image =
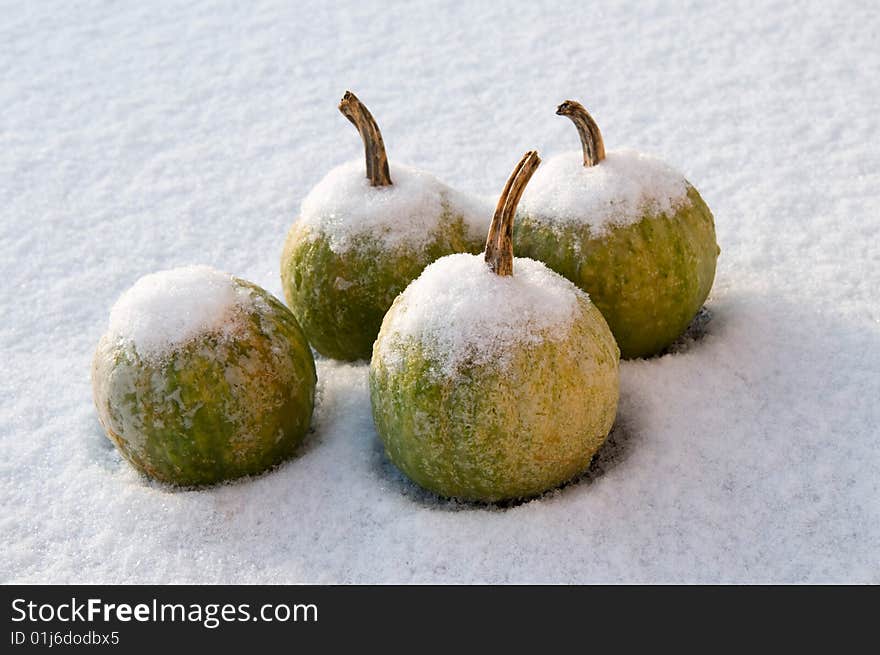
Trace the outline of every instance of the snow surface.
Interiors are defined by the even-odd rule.
[[[879,9],[875,2],[634,3],[422,3],[383,10],[364,2],[333,3],[5,3],[0,30],[0,280],[0,448],[0,580],[70,582],[408,582],[785,581],[880,582],[880,147]],[[315,428],[298,458],[257,479],[203,491],[178,492],[144,481],[120,457],[100,429],[91,399],[90,361],[114,300],[143,274],[202,261],[280,293],[278,263],[285,235],[305,195],[331,168],[363,153],[336,104],[348,87],[361,95],[380,119],[392,161],[406,161],[469,193],[497,197],[520,154],[534,147],[545,157],[572,149],[572,125],[554,112],[560,100],[575,97],[590,107],[608,143],[655,154],[687,174],[714,212],[722,252],[707,312],[672,355],[622,364],[619,422],[585,478],[539,500],[503,508],[441,502],[406,482],[385,459],[371,423],[366,367],[320,361]]]
[[[160,359],[179,346],[201,335],[214,333],[222,338],[231,336],[238,324],[234,319],[237,310],[253,306],[251,293],[235,284],[232,276],[207,266],[193,265],[159,272],[143,276],[129,289],[123,293],[111,309],[107,337],[114,343],[131,344],[142,358],[155,360]]]
[[[487,233],[493,209],[478,197],[469,198],[464,194],[451,189],[429,173],[403,165],[389,163],[392,186],[372,187],[365,175],[365,166],[362,159],[335,167],[311,190],[302,202],[299,219],[315,235],[321,234],[328,239],[331,249],[337,252],[346,252],[359,236],[367,235],[378,238],[388,250],[403,246],[417,247],[426,243],[436,230],[445,208],[462,217],[471,235],[477,237]]]
[[[579,298],[588,296],[566,279],[553,272],[542,263],[528,258],[514,258],[514,271],[512,276],[499,276],[490,269],[483,255],[455,254],[440,258],[424,270],[395,301],[393,321],[383,323],[383,334],[373,351],[392,369],[399,365],[402,345],[415,342],[423,348],[426,355],[439,362],[436,375],[455,377],[465,362],[476,367],[495,361],[504,366],[512,350],[524,345],[565,339],[570,333]]]
[[[648,213],[670,215],[684,204],[691,204],[687,194],[687,182],[682,175],[659,159],[633,150],[608,151],[605,159],[595,166],[584,167],[582,152],[566,152],[547,159],[539,168],[526,188],[520,204],[521,211],[540,221],[544,220],[556,225],[571,223],[589,225],[593,235],[599,236],[607,232],[611,226],[624,226],[640,221]]]

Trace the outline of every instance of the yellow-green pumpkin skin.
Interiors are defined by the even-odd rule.
[[[332,248],[330,238],[296,221],[287,235],[281,261],[281,280],[285,299],[316,351],[327,357],[346,361],[369,360],[383,317],[395,299],[426,266],[444,255],[463,252],[478,253],[483,249],[483,240],[474,238],[462,218],[446,206],[435,228],[423,244],[416,247],[406,244],[389,249],[378,237],[364,234],[356,238],[344,251],[338,252]]]
[[[588,293],[607,321],[618,343],[623,358],[650,357],[663,351],[683,333],[704,303],[712,287],[719,252],[712,213],[695,188],[688,184],[687,201],[672,212],[658,214],[647,212],[642,219],[624,226],[615,226],[606,233],[594,235],[587,223],[555,223],[523,213],[518,216],[514,230],[514,244],[518,255],[540,260]]]

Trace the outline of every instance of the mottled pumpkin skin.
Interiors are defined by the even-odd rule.
[[[713,216],[698,192],[689,184],[687,194],[690,201],[671,215],[650,213],[634,224],[614,228],[608,235],[592,236],[589,226],[568,224],[552,225],[525,214],[518,217],[514,232],[515,249],[518,255],[540,260],[587,292],[606,319],[620,347],[622,358],[650,357],[665,349],[682,334],[704,303],[713,284],[719,250],[716,240]]]
[[[453,378],[436,375],[438,364],[418,343],[407,343],[394,352],[403,359],[391,369],[380,355],[378,343],[370,367],[370,388],[374,423],[391,461],[414,482],[442,496],[488,502],[533,496],[553,488],[586,470],[595,452],[603,444],[614,422],[619,395],[618,348],[604,318],[588,300],[582,299],[571,333],[561,340],[520,345],[506,367],[498,361],[462,370]],[[383,325],[394,321],[394,306]]]
[[[355,239],[351,247],[344,252],[334,252],[327,237],[312,233],[297,221],[288,233],[281,261],[281,281],[286,300],[315,350],[327,357],[349,361],[369,359],[384,316],[396,297],[431,263],[444,255],[467,252],[474,254],[482,252],[484,239],[471,236],[461,216],[457,216],[447,208],[424,246],[417,248],[403,246],[390,250],[377,238],[367,235]]]
[[[155,479],[177,485],[206,485],[261,472],[291,456],[309,429],[313,409],[316,378],[314,360],[306,338],[290,311],[264,290],[240,279],[234,282],[248,288],[255,299],[253,308],[236,315],[237,329],[230,339],[208,333],[177,347],[158,362],[141,358],[131,345],[113,344],[106,336],[101,339],[93,362],[92,377],[95,402],[102,427],[123,455],[135,467]]]

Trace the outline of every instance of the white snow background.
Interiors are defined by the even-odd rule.
[[[0,304],[0,449],[0,581],[17,582],[880,582],[880,5],[876,2],[413,3],[188,2],[3,2],[0,8]],[[602,127],[608,149],[634,148],[662,157],[693,181],[714,212],[722,253],[705,320],[667,356],[622,364],[619,423],[588,474],[579,481],[528,503],[499,507],[441,501],[408,483],[385,458],[372,425],[364,366],[318,361],[319,395],[313,430],[299,457],[258,478],[207,490],[177,491],[146,481],[124,463],[101,431],[91,399],[89,362],[114,300],[142,274],[200,262],[252,280],[280,296],[279,258],[284,237],[306,192],[334,165],[362,156],[360,138],[335,107],[346,88],[359,93],[382,127],[390,159],[428,170],[461,191],[497,196],[522,153],[536,147],[544,157],[579,148],[576,131],[554,108],[568,97],[583,101]]]

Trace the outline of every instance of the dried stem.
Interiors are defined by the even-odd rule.
[[[536,151],[529,151],[521,159],[507,181],[498,202],[488,234],[485,251],[485,260],[493,272],[501,276],[513,275],[513,244],[512,237],[514,218],[517,206],[528,182],[540,163],[540,159]]]
[[[339,109],[343,114],[358,130],[364,143],[366,164],[366,177],[369,178],[372,186],[388,186],[392,185],[384,142],[377,123],[369,111],[352,92],[346,91],[339,105]]]
[[[582,144],[584,159],[584,166],[588,167],[596,165],[602,161],[605,157],[604,143],[598,125],[583,106],[576,101],[568,100],[558,106],[556,113],[571,119],[577,128]]]

